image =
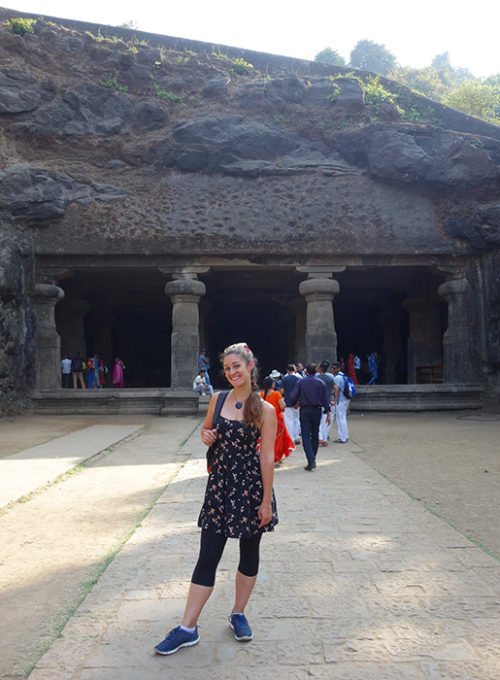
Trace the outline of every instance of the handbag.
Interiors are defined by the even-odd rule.
[[[212,424],[212,428],[216,427],[216,422],[229,391],[221,391],[218,395],[214,411],[213,419]],[[207,470],[210,471],[213,461],[215,454],[215,441],[207,450],[206,454],[207,464]]]

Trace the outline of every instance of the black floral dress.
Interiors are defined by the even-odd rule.
[[[245,425],[237,420],[232,420],[219,416],[216,424],[218,436],[215,446],[214,457],[207,484],[204,502],[198,520],[198,526],[232,538],[239,538],[257,533],[260,521],[257,513],[262,501],[263,488],[258,447],[260,432],[254,425]],[[261,531],[272,531],[278,522],[275,496],[272,492],[272,520]]]

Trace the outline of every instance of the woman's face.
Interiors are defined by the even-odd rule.
[[[234,387],[241,387],[251,383],[251,372],[254,366],[254,361],[246,362],[239,354],[231,353],[224,357],[223,364],[223,368],[225,376],[228,381]]]

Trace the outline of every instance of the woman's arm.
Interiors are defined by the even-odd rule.
[[[260,520],[259,528],[261,528],[269,523],[272,518],[272,510],[271,506],[274,471],[274,447],[276,435],[277,423],[276,411],[272,405],[265,402],[263,404],[263,416],[261,430],[260,457],[260,464],[263,487],[263,493],[262,502],[258,511],[258,516]]]
[[[286,403],[283,397],[278,401],[278,405],[281,411],[284,411],[286,407]]]

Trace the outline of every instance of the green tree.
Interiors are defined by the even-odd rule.
[[[462,83],[459,87],[448,94],[445,98],[445,103],[450,106],[467,114],[481,118],[500,124],[500,119],[497,114],[497,109],[500,103],[500,92],[499,88],[489,85],[485,85],[476,80],[469,80]]]
[[[356,45],[352,51],[350,57],[350,65],[362,69],[372,71],[381,75],[387,75],[395,69],[397,64],[395,56],[386,49],[384,45],[378,44],[368,40],[360,40]]]
[[[449,90],[442,81],[436,69],[432,66],[421,69],[406,67],[399,67],[392,72],[389,77],[419,93],[441,102]]]
[[[315,55],[314,61],[334,65],[345,66],[345,59],[335,50],[329,47],[327,47],[322,50]]]

